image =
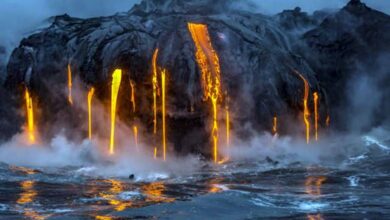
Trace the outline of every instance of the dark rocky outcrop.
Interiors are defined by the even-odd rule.
[[[371,9],[358,0],[352,0],[346,6],[336,13],[330,15],[317,27],[304,34],[303,38],[310,48],[310,56],[316,59],[307,58],[314,70],[318,73],[317,77],[323,87],[329,95],[329,105],[332,106],[332,115],[336,118],[344,118],[348,113],[341,111],[343,109],[347,109],[345,105],[349,104],[348,98],[352,90],[348,88],[350,80],[352,81],[361,74],[365,74],[378,84],[376,89],[383,91],[383,96],[381,101],[382,105],[377,110],[373,117],[374,124],[388,118],[387,114],[390,110],[389,102],[390,92],[388,85],[390,82],[390,73],[384,60],[390,59],[390,31],[390,16],[381,12]],[[341,128],[345,128],[346,122],[338,125]],[[373,124],[368,124],[369,128]],[[366,101],[368,106],[369,100]]]
[[[245,11],[240,11],[230,6],[235,1],[213,0],[190,1],[168,0],[144,0],[128,12],[107,17],[80,19],[65,15],[54,17],[52,25],[40,32],[23,39],[19,47],[14,50],[8,65],[8,75],[5,87],[15,94],[21,94],[22,85],[28,86],[38,101],[41,116],[39,122],[43,133],[50,137],[64,127],[69,131],[80,128],[80,123],[85,121],[75,109],[68,106],[66,98],[66,67],[69,62],[85,90],[92,85],[96,88],[98,98],[107,104],[109,97],[110,75],[115,68],[122,68],[125,73],[119,99],[120,117],[123,122],[130,124],[133,118],[128,102],[130,91],[128,80],[134,80],[137,85],[137,97],[138,102],[137,117],[145,126],[149,132],[152,126],[152,99],[151,66],[152,55],[155,48],[160,48],[158,65],[169,70],[168,119],[170,139],[178,152],[198,151],[208,140],[207,123],[210,113],[209,103],[203,101],[200,83],[200,72],[194,57],[195,51],[194,44],[187,28],[187,22],[206,23],[208,27],[213,45],[220,57],[223,89],[228,91],[231,101],[231,107],[234,123],[234,128],[238,135],[245,137],[252,128],[257,131],[270,130],[273,116],[277,115],[281,118],[280,133],[293,132],[287,121],[296,120],[302,110],[303,82],[293,71],[297,70],[308,79],[311,91],[318,91],[321,97],[320,120],[322,126],[330,106],[340,100],[339,93],[333,88],[334,82],[341,78],[348,77],[344,73],[351,59],[360,55],[351,52],[355,50],[365,49],[359,54],[370,53],[378,48],[389,47],[375,41],[379,39],[384,41],[389,33],[384,28],[389,25],[388,16],[364,7],[353,1],[336,14],[310,16],[297,9],[271,17]],[[302,36],[299,44],[295,44],[292,39],[297,39],[288,30],[309,26],[314,28]],[[61,124],[61,128],[54,128],[53,124]],[[295,16],[296,20],[289,20],[289,16]],[[367,48],[367,43],[373,44],[372,48]],[[363,35],[355,38],[357,32]],[[357,22],[350,27],[349,22]],[[342,86],[346,81],[340,80]]]

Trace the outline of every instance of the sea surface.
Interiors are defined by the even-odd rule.
[[[342,159],[338,165],[305,164],[299,161],[291,161],[287,163],[268,157],[227,162],[216,166],[205,161],[201,168],[186,175],[163,175],[156,172],[154,180],[144,180],[138,178],[84,175],[82,171],[94,168],[79,166],[67,166],[54,168],[17,166],[5,163],[0,163],[0,219],[174,219],[306,219],[310,220],[331,219],[390,219],[390,140],[380,142],[370,137],[363,137],[362,142],[366,150]]]

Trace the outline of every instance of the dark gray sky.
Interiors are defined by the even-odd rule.
[[[141,0],[0,0],[0,26],[1,30],[0,39],[0,45],[6,46],[9,50],[18,44],[22,37],[38,27],[42,25],[42,21],[46,18],[50,16],[66,13],[78,17],[89,17],[109,15],[119,12],[123,12],[129,10],[135,4]],[[348,0],[247,0],[254,3],[258,6],[256,10],[261,13],[272,14],[277,13],[285,9],[293,8],[299,6],[305,11],[311,12],[318,9],[329,8],[333,9],[340,8],[345,5]],[[364,0],[369,6],[390,14],[390,0]]]

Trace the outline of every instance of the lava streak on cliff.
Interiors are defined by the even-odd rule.
[[[219,58],[212,45],[208,30],[207,25],[203,24],[188,23],[188,28],[191,34],[194,43],[196,48],[195,58],[200,69],[201,75],[201,84],[205,101],[210,100],[212,105],[213,118],[212,127],[213,151],[212,149],[214,161],[216,164],[218,160],[218,103],[221,96],[220,66]]]
[[[308,145],[310,141],[310,118],[309,120],[310,114],[308,106],[309,90],[309,86],[308,82],[303,75],[296,71],[294,72],[301,78],[304,83],[304,90],[303,105],[304,109],[303,114],[304,123],[306,128],[306,141]]]
[[[34,144],[36,139],[35,138],[34,120],[33,101],[27,88],[25,90],[26,112],[27,114],[27,129],[29,142],[30,144]]]
[[[114,149],[115,131],[116,109],[117,103],[117,99],[120,86],[121,82],[122,74],[122,70],[120,69],[116,69],[112,75],[111,94],[111,123],[110,142],[109,153],[112,154],[114,154]]]

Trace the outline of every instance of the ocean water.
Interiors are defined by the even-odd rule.
[[[200,160],[196,169],[180,173],[157,171],[149,171],[148,175],[135,174],[134,178],[129,178],[125,170],[118,175],[94,172],[102,167],[81,165],[48,167],[42,166],[22,166],[5,163],[0,163],[0,219],[306,219],[310,220],[329,219],[390,219],[390,140],[379,140],[369,136],[363,136],[357,145],[361,145],[364,150],[352,153],[338,159],[338,163],[305,163],[299,160],[284,160],[285,156],[250,158],[230,161],[220,165],[215,165],[205,160]],[[339,143],[340,147],[345,148],[351,144]]]

